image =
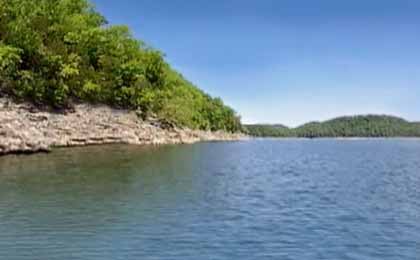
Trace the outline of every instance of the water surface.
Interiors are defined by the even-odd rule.
[[[29,156],[9,156],[0,158],[0,259],[15,260],[38,259],[113,259],[173,259],[177,260],[224,259],[361,259],[420,259],[420,140],[283,140],[267,139],[227,143],[205,143],[190,145],[155,147],[121,146],[102,146],[57,150],[52,153]]]

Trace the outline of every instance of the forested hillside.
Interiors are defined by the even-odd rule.
[[[286,137],[291,136],[291,129],[283,125],[278,124],[274,125],[266,124],[247,124],[249,125],[245,125],[245,131],[249,134],[253,136],[262,137]]]
[[[276,137],[305,137],[309,138],[322,137],[420,137],[420,123],[412,123],[398,117],[377,115],[367,115],[363,116],[340,117],[324,122],[314,122],[308,123],[296,128],[291,128],[275,125],[246,125],[246,129],[250,135],[263,137],[267,136]]]
[[[162,53],[148,46],[143,42],[134,38],[126,26],[108,25],[106,19],[94,9],[88,0],[0,0],[0,95],[8,95],[20,100],[29,100],[40,106],[49,106],[55,108],[69,108],[76,102],[86,102],[107,104],[119,108],[142,109],[144,117],[151,113],[182,126],[199,129],[237,131],[241,129],[240,119],[232,109],[224,104],[221,99],[211,97],[196,87],[177,72],[165,61]]]

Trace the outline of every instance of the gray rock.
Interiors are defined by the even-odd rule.
[[[241,134],[232,134],[221,131],[217,132],[211,132],[177,128],[174,124],[167,121],[160,121],[155,118],[148,120],[143,120],[139,115],[139,111],[118,110],[105,106],[83,104],[74,106],[74,111],[66,113],[55,113],[38,111],[30,103],[18,104],[6,98],[0,98],[0,154],[19,153],[47,152],[53,147],[64,147],[118,143],[143,145],[148,144],[160,145],[165,144],[171,144],[192,143],[202,141],[222,141],[239,140],[247,137]]]

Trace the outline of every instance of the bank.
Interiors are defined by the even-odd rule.
[[[41,110],[30,103],[18,103],[8,98],[0,98],[0,155],[23,153],[50,152],[52,148],[108,144],[160,145],[167,144],[187,144],[203,141],[230,141],[246,139],[245,135],[238,133],[230,133],[222,131],[213,132],[180,128],[153,118],[142,120],[138,115],[138,111],[116,109],[103,105],[79,104],[74,106],[74,109],[65,111],[49,111]]]

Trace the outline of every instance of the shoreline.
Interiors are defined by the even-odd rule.
[[[346,140],[350,141],[355,140],[353,141],[362,140],[419,140],[420,142],[420,137],[403,137],[405,136],[399,137],[317,137],[313,138],[303,137],[256,137],[252,136],[249,138],[254,139],[264,139],[293,140]]]
[[[103,105],[80,104],[75,106],[73,111],[65,113],[60,113],[41,111],[29,103],[17,103],[8,98],[0,98],[0,156],[11,154],[30,154],[42,152],[51,152],[53,148],[74,147],[79,147],[95,145],[116,144],[145,145],[188,144],[204,141],[234,141],[248,139],[246,135],[239,133],[229,133],[221,131],[214,132],[175,127],[166,124],[156,119],[141,120],[135,111],[116,109]]]

